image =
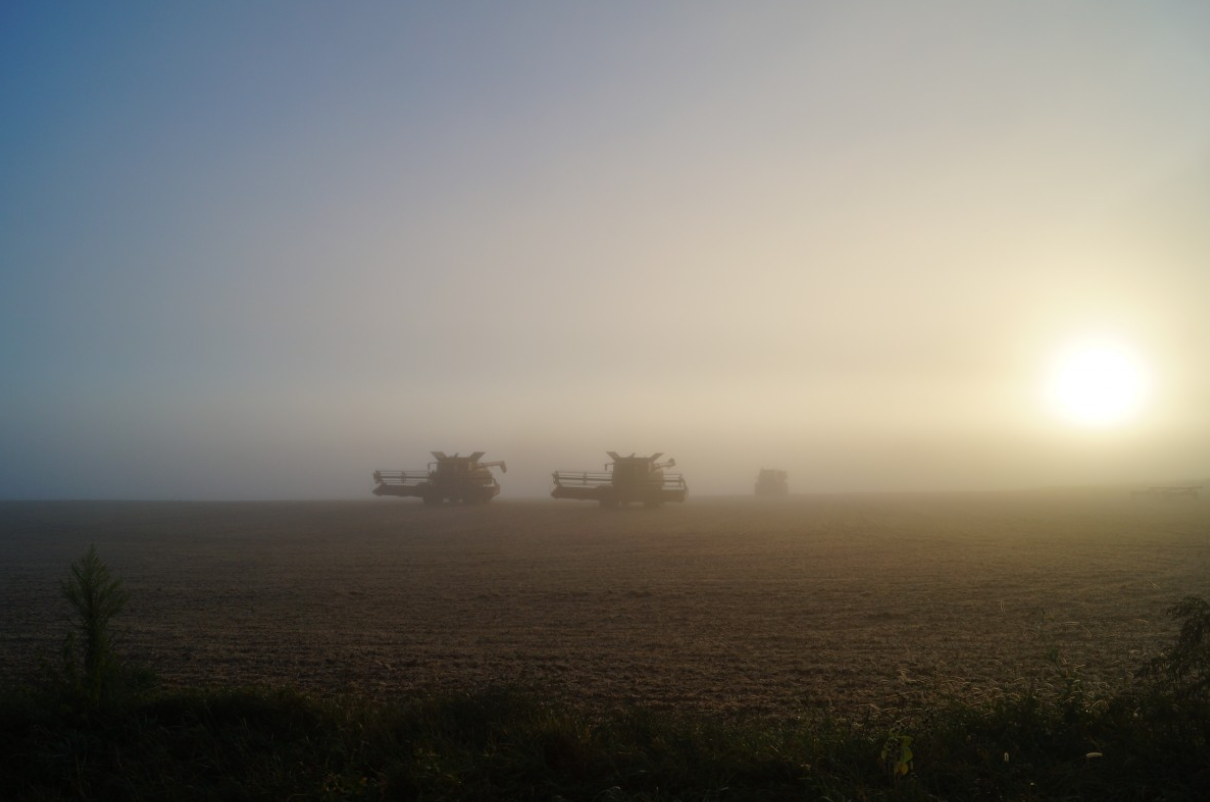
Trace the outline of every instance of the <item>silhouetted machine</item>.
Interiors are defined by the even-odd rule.
[[[489,468],[498,467],[504,472],[508,471],[504,461],[479,462],[485,452],[475,452],[465,457],[457,455],[447,456],[444,452],[434,451],[435,462],[430,462],[426,471],[396,471],[378,470],[373,473],[376,484],[373,493],[377,496],[419,497],[428,505],[438,505],[443,502],[480,504],[489,502],[500,493],[500,487]]]
[[[623,457],[611,451],[606,452],[612,461],[599,472],[557,470],[553,474],[555,486],[551,497],[584,500],[597,500],[603,509],[632,502],[640,502],[649,507],[658,507],[667,502],[684,502],[689,490],[681,474],[665,473],[664,468],[675,467],[673,458],[662,464],[657,461],[662,454],[657,453],[649,457]]]
[[[769,469],[760,469],[755,486],[755,495],[765,497],[782,497],[788,495],[788,489],[787,472],[783,470]]]

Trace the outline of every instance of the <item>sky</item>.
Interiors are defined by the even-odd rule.
[[[0,499],[370,499],[373,469],[423,469],[432,449],[506,460],[502,498],[547,495],[552,469],[600,469],[607,450],[674,456],[693,494],[748,494],[759,467],[788,469],[792,492],[974,490],[1063,485],[1210,481],[1210,5],[1199,2],[519,2],[4,3],[0,21]],[[1138,368],[1138,398],[1125,420],[1092,427],[1058,413],[1049,397],[1055,361],[1073,342],[1110,342]]]

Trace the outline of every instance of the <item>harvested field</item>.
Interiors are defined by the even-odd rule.
[[[125,583],[132,598],[120,621],[125,655],[156,670],[168,684],[290,683],[324,692],[392,693],[413,688],[459,688],[497,682],[538,688],[553,697],[782,714],[823,707],[848,716],[875,707],[889,713],[929,702],[937,694],[1048,675],[1052,650],[1090,681],[1117,681],[1171,640],[1176,628],[1164,611],[1185,594],[1210,595],[1210,504],[1198,499],[1132,499],[1126,491],[1092,490],[992,494],[805,496],[763,503],[754,499],[694,499],[680,507],[607,511],[575,502],[499,500],[485,507],[429,508],[413,501],[281,503],[3,503],[0,513],[0,681],[29,677],[37,653],[54,656],[67,623],[58,584],[91,543]]]

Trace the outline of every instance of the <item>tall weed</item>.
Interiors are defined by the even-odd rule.
[[[64,639],[61,655],[61,668],[54,680],[69,706],[81,705],[87,709],[93,710],[112,701],[119,692],[148,680],[147,672],[128,670],[122,663],[117,652],[112,624],[114,618],[122,612],[128,600],[128,594],[119,578],[115,577],[91,545],[83,557],[71,564],[69,577],[61,583],[60,590],[72,613],[72,627]]]

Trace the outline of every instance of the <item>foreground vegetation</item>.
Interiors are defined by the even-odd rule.
[[[79,624],[65,642],[61,665],[46,663],[39,685],[0,691],[0,799],[495,800],[968,800],[1201,800],[1210,795],[1210,604],[1190,596],[1171,610],[1182,626],[1176,644],[1144,666],[1128,687],[1090,689],[1056,657],[1052,680],[944,700],[906,724],[814,718],[750,719],[659,711],[555,705],[529,690],[495,689],[470,694],[383,699],[311,697],[289,688],[157,690],[150,675],[121,664],[107,626],[126,600],[120,584],[90,550],[62,588]]]
[[[1191,705],[1169,696],[1043,702],[1037,695],[1006,695],[987,709],[950,705],[911,733],[892,733],[835,721],[734,721],[642,711],[559,710],[523,693],[497,692],[373,703],[358,698],[315,699],[287,690],[199,690],[155,693],[89,712],[50,705],[35,693],[8,693],[0,704],[0,799],[363,799],[441,800],[972,799],[1204,799],[1210,783],[1207,737],[1210,717],[1204,698]]]

